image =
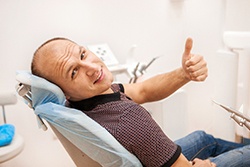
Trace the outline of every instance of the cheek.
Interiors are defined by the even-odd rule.
[[[68,96],[71,100],[75,99],[73,100],[81,100],[85,97],[84,96],[82,93],[85,91],[83,89],[79,88],[71,87],[69,86],[70,89],[65,90],[65,94],[67,98]]]
[[[64,82],[60,84],[60,86],[65,94],[67,96],[71,96],[77,93],[78,91],[76,90],[80,88],[75,87],[79,85],[78,84],[74,84],[71,82],[64,81]]]
[[[107,81],[113,81],[113,77],[112,73],[108,72],[107,74],[106,72],[106,77]]]
[[[107,67],[105,67],[105,73],[106,77],[109,81],[113,82],[113,74],[109,71]]]

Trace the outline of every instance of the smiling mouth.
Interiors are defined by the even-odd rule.
[[[103,71],[101,70],[97,78],[94,83],[94,84],[98,82],[102,77],[103,73]]]

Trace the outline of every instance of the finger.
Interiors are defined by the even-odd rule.
[[[195,72],[201,70],[207,71],[207,66],[206,62],[200,62],[194,65],[188,66],[187,67],[187,71],[190,72]]]
[[[200,161],[203,161],[200,159],[196,158],[192,161],[193,163],[194,164],[195,164]]]
[[[193,45],[193,41],[192,38],[187,38],[185,45],[185,49],[183,55],[188,59],[192,58],[191,57],[190,53]]]
[[[205,63],[205,61],[203,57],[204,56],[199,55],[195,55],[191,54],[191,58],[185,62],[185,64],[187,67],[190,66],[197,64],[201,62],[201,63]]]
[[[211,167],[216,167],[216,164],[212,162],[208,159],[204,161],[206,161],[209,165],[210,164]]]
[[[191,80],[196,81],[203,81],[207,78],[208,74],[208,72],[206,68],[203,68],[196,71],[192,72],[189,73]]]

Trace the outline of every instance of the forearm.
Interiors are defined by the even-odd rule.
[[[186,75],[182,68],[179,68],[175,70],[167,73],[157,75],[140,83],[130,84],[124,85],[125,89],[125,93],[130,97],[136,102],[140,104],[148,102],[151,102],[163,99],[167,97],[173,93],[181,87],[190,81]]]
[[[150,102],[154,101],[161,100],[167,97],[173,93],[181,87],[190,81],[191,80],[187,78],[185,73],[182,68],[179,68],[175,70],[164,74],[160,74],[145,81],[144,80],[144,84],[142,92],[144,92],[143,94],[145,97],[145,102]]]

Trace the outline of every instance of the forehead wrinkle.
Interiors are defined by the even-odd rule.
[[[68,43],[70,44],[67,44],[65,51],[59,59],[58,63],[59,65],[58,64],[59,68],[59,73],[61,73],[61,77],[62,75],[65,79],[67,76],[67,75],[72,68],[73,67],[73,63],[72,65],[69,60],[74,54],[74,51],[73,53],[75,46],[73,43]],[[70,65],[67,65],[68,64]]]

